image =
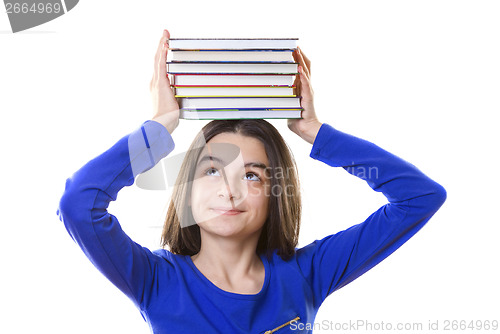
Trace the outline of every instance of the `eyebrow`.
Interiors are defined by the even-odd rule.
[[[205,155],[199,160],[198,165],[208,160],[213,161],[214,161],[225,166],[227,165],[224,161],[217,157],[212,156],[208,155]],[[264,163],[258,162],[247,162],[249,163],[245,163],[244,167],[254,167],[258,168],[263,169],[265,170],[267,167]]]

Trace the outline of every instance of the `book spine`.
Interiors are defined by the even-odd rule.
[[[204,40],[204,43],[196,44],[197,40],[184,40],[187,44],[177,44],[171,39],[170,50],[179,56],[167,61],[167,72],[170,78],[170,82],[181,107],[183,118],[190,119],[224,119],[247,118],[300,118],[301,113],[300,98],[297,94],[297,88],[293,84],[298,73],[298,65],[292,57],[292,53],[295,49],[296,39],[293,47],[281,48],[272,45],[267,48],[238,47],[234,49],[224,42],[233,43],[223,40]],[[240,46],[244,44],[246,40],[241,40]],[[223,41],[222,45],[213,41]],[[238,58],[238,55],[244,55],[243,59]]]

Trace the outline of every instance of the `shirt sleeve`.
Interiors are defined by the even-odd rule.
[[[67,180],[64,193],[59,203],[57,213],[70,235],[97,269],[134,302],[139,309],[143,310],[155,288],[152,283],[160,265],[164,265],[163,261],[149,250],[130,239],[123,231],[116,217],[106,211],[110,202],[116,200],[119,189],[134,184],[134,177],[141,173],[150,169],[164,157],[174,149],[174,141],[164,126],[154,121],[146,121],[135,131],[119,140],[116,144],[102,154],[87,163]]]
[[[351,282],[382,261],[397,249],[423,227],[444,202],[446,198],[446,192],[443,187],[426,176],[413,165],[367,141],[342,132],[327,124],[323,124],[320,129],[314,142],[310,156],[333,167],[342,167],[348,172],[366,181],[373,190],[384,193],[389,202],[370,215],[364,222],[332,235],[325,237],[297,250],[297,259],[300,269],[312,288],[317,308],[330,294]]]

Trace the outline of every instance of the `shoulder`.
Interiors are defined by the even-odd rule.
[[[185,256],[183,255],[174,254],[168,250],[166,249],[158,249],[153,251],[152,250],[152,254],[156,256],[161,260],[165,261],[172,264],[179,264],[184,261],[185,263]]]
[[[303,246],[295,248],[295,252],[289,258],[285,260],[278,254],[276,250],[272,252],[272,256],[269,259],[270,265],[274,267],[294,267],[298,269],[310,266],[315,258],[319,256],[323,252],[326,247],[332,249],[332,244],[334,248],[335,246],[337,237],[340,232],[336,234],[329,235],[321,239],[317,239]]]

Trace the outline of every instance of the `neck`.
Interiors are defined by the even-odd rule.
[[[201,247],[199,253],[191,257],[193,261],[202,272],[212,276],[229,282],[238,280],[240,278],[256,272],[260,268],[262,268],[262,262],[256,252],[257,245],[260,234],[260,232],[244,239],[234,239],[212,235],[201,230]]]
[[[256,251],[260,233],[242,240],[240,239],[232,239],[210,235],[200,231],[202,243],[201,244],[200,251],[192,257],[194,262],[195,260],[199,263],[205,263],[211,266],[221,272],[230,272],[234,269],[242,270],[249,269],[254,263],[259,258]]]

